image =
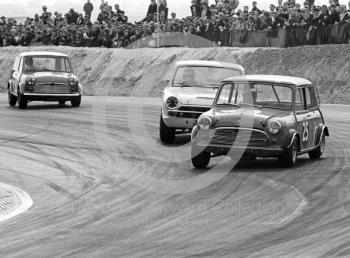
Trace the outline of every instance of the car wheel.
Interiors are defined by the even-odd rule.
[[[19,108],[22,109],[26,109],[28,105],[28,102],[25,96],[18,90],[18,100]]]
[[[325,136],[326,135],[322,134],[321,141],[320,140],[320,145],[314,150],[308,153],[308,154],[311,160],[312,159],[319,159],[323,154],[325,150],[326,143]]]
[[[64,100],[59,100],[59,105],[65,105],[66,101]]]
[[[160,129],[159,127],[160,133],[160,138],[162,143],[166,144],[170,144],[174,142],[175,138],[175,129],[173,128],[168,127],[164,122],[164,121],[161,115],[160,120]]]
[[[73,107],[79,107],[81,103],[81,95],[77,97],[74,97],[71,101],[72,108]]]
[[[17,101],[17,97],[12,94],[10,90],[10,88],[8,88],[8,102],[10,106],[14,107],[16,105]]]
[[[202,168],[202,169],[207,167],[210,161],[211,157],[211,154],[212,153],[199,150],[196,146],[192,145],[191,151],[192,163],[195,168]]]
[[[298,152],[298,139],[296,138],[295,137],[290,147],[283,152],[279,159],[280,164],[285,167],[292,167],[296,164]]]

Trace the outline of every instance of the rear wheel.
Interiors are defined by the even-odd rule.
[[[59,105],[65,105],[66,101],[64,100],[59,100]]]
[[[308,153],[308,154],[311,160],[312,159],[319,159],[323,154],[325,150],[326,143],[325,139],[325,135],[323,134],[322,133],[320,144],[316,149]]]
[[[164,122],[162,115],[160,118],[160,129],[159,127],[160,133],[160,138],[162,143],[166,144],[170,144],[174,142],[175,138],[175,129],[173,128],[168,127]]]
[[[296,164],[298,151],[298,139],[296,138],[294,138],[292,143],[290,147],[287,149],[280,155],[279,160],[280,164],[285,167],[292,167]]]
[[[25,94],[22,94],[18,89],[18,100],[19,108],[22,109],[26,109],[28,105],[28,101],[24,95]]]
[[[17,101],[17,97],[12,94],[10,90],[10,88],[8,88],[8,102],[10,106],[14,107],[16,105]]]
[[[210,161],[211,157],[211,153],[209,152],[202,151],[197,147],[194,145],[192,145],[191,151],[192,163],[195,168],[202,168],[202,169],[207,167]]]
[[[71,101],[72,108],[73,107],[79,107],[81,103],[81,95],[77,97],[74,97]]]

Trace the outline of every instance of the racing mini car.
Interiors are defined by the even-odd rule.
[[[321,111],[318,93],[316,86],[306,79],[285,76],[263,75],[249,75],[226,79],[222,82],[215,99],[211,110],[201,115],[191,134],[192,144],[192,165],[197,168],[204,168],[208,166],[211,157],[223,155],[233,156],[240,152],[239,160],[246,156],[253,161],[258,157],[276,157],[283,166],[291,167],[296,164],[297,156],[307,153],[311,159],[319,159],[324,152],[326,144],[325,137],[330,135]]]
[[[12,70],[11,70],[7,87],[8,89],[8,101],[10,106],[14,106],[18,103],[19,109],[26,109],[29,101],[56,101],[60,104],[63,105],[70,100],[73,107],[80,107],[81,101],[82,87],[77,77],[73,73],[71,63],[68,56],[60,53],[46,52],[25,52],[16,57]]]
[[[176,133],[181,133],[192,130],[199,116],[210,109],[221,81],[228,77],[244,75],[244,68],[239,65],[229,63],[210,61],[181,61],[176,64],[175,71],[172,78],[164,91],[161,111],[159,131],[162,143],[168,144],[174,142]]]

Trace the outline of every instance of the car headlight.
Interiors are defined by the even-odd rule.
[[[72,77],[71,76],[68,80],[68,84],[71,86],[76,86],[78,84],[78,80]]]
[[[213,125],[213,121],[212,118],[211,118],[207,116],[203,116],[205,117],[201,117],[198,122],[198,127],[199,125],[200,129],[208,130]]]
[[[30,86],[34,86],[36,81],[35,77],[30,76],[30,78],[29,76],[26,80],[26,85]]]
[[[282,128],[282,127],[281,123],[277,120],[270,120],[267,124],[267,130],[272,134],[277,134]]]
[[[166,101],[166,106],[170,109],[175,109],[179,106],[179,102],[178,98],[177,98],[173,96],[169,97],[168,97]]]

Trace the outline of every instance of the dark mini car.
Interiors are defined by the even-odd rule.
[[[249,75],[247,76],[229,78],[222,82],[215,99],[211,110],[200,116],[198,123],[192,131],[192,162],[195,168],[206,168],[212,156],[242,154],[242,156],[253,160],[259,157],[277,157],[281,164],[289,167],[295,165],[298,155],[307,153],[311,159],[316,159],[321,157],[325,149],[325,137],[330,135],[320,108],[320,103],[317,88],[309,81],[301,78],[267,75]]]
[[[82,86],[79,82],[78,78],[74,75],[69,57],[65,54],[50,52],[25,52],[16,57],[13,68],[10,73],[8,84],[8,100],[10,106],[14,106],[18,103],[19,109],[25,109],[30,101],[56,101],[62,105],[67,101],[71,101],[72,107],[79,107],[81,103]]]

